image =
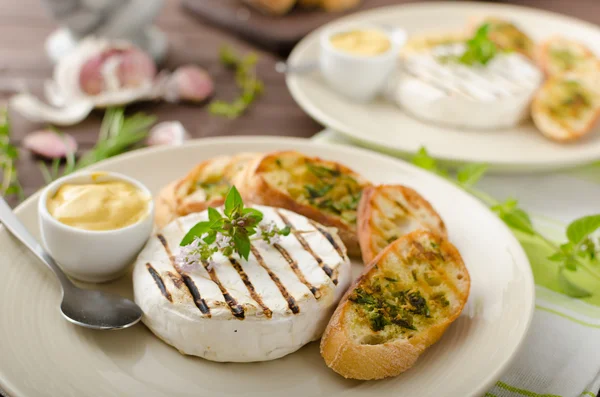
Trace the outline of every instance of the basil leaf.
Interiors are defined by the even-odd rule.
[[[232,186],[227,195],[225,202],[224,208],[224,212],[227,217],[231,217],[233,213],[241,211],[243,208],[243,200],[236,187]]]
[[[438,168],[435,159],[430,156],[427,150],[422,146],[418,151],[412,158],[412,164],[429,171],[438,172]]]
[[[199,237],[206,233],[209,233],[211,230],[211,222],[205,221],[204,222],[200,222],[193,226],[187,233],[180,242],[180,246],[184,246],[189,244],[193,242],[196,237]]]
[[[498,214],[499,217],[511,228],[521,231],[530,235],[534,235],[535,233],[530,217],[527,213],[517,207],[517,201],[513,199],[509,199],[504,202],[492,207],[491,209]]]
[[[242,215],[252,219],[255,225],[256,224],[263,220],[263,213],[260,211],[256,209],[252,208],[244,208],[242,211]]]
[[[209,245],[214,243],[216,240],[216,236],[217,232],[213,230],[211,230],[208,234],[208,236],[203,239],[204,242]]]
[[[548,260],[556,262],[561,262],[565,261],[567,257],[566,256],[564,253],[560,252],[557,252],[547,258]]]
[[[219,220],[222,219],[222,216],[215,208],[209,207],[208,210],[209,221],[214,222]]]
[[[580,218],[572,222],[567,228],[566,234],[570,242],[574,244],[578,244],[582,242],[588,235],[594,232],[600,228],[600,215],[593,215]]]
[[[566,295],[577,298],[584,298],[593,295],[588,291],[578,286],[568,279],[567,274],[568,270],[564,268],[560,268],[558,272],[558,282],[560,287]]]
[[[488,168],[487,164],[475,163],[471,163],[473,164],[468,164],[460,168],[457,173],[457,180],[461,185],[470,187],[476,184],[483,176],[486,172]]]
[[[251,244],[247,234],[238,233],[233,235],[233,239],[236,250],[242,259],[248,260],[251,248]]]

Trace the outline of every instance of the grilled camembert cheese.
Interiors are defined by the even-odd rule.
[[[199,356],[212,361],[231,362],[246,362],[272,360],[290,354],[309,342],[320,338],[335,307],[351,282],[350,263],[344,246],[336,232],[291,211],[263,206],[252,206],[263,213],[265,222],[274,222],[278,228],[290,226],[292,231],[288,236],[281,236],[278,242],[270,244],[263,240],[253,240],[248,262],[235,254],[228,258],[219,253],[214,254],[210,262],[191,268],[181,268],[175,260],[180,242],[188,230],[198,222],[208,220],[207,212],[195,213],[176,219],[150,239],[135,263],[133,277],[135,301],[144,311],[143,321],[157,336],[184,354]]]
[[[404,59],[404,70],[393,94],[394,98],[406,111],[423,120],[454,127],[480,129],[497,129],[511,127],[519,123],[528,115],[530,103],[543,78],[541,71],[522,55],[515,52],[498,54],[485,65],[466,65],[453,60],[465,51],[464,43],[437,46],[430,51],[407,54]]]

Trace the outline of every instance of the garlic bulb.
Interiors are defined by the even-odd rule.
[[[60,135],[56,132],[51,130],[41,130],[30,133],[23,139],[23,146],[35,154],[50,159],[63,158],[67,156],[67,154],[76,152],[78,146],[73,136],[66,134]]]
[[[92,38],[81,41],[77,48],[59,61],[54,68],[53,79],[45,85],[48,105],[29,93],[22,93],[11,98],[11,105],[33,122],[49,122],[56,125],[71,125],[80,122],[87,117],[93,108],[100,108],[125,105],[133,102],[159,98],[161,94],[160,85],[156,76],[156,66],[150,57],[138,48],[127,42]]]
[[[167,122],[162,122],[154,126],[150,131],[147,141],[147,145],[151,146],[166,145],[181,145],[189,136],[184,126],[178,121],[171,121]]]
[[[92,95],[98,95],[107,91],[116,91],[123,88],[137,87],[142,86],[145,82],[152,81],[156,75],[156,66],[153,60],[148,55],[136,48],[132,47],[130,48],[110,48],[98,54],[93,56],[82,65],[79,75],[79,82],[81,90],[87,94]]]
[[[167,101],[176,103],[181,101],[192,102],[202,102],[213,94],[214,90],[214,86],[213,81],[209,74],[201,67],[194,65],[186,65],[180,67],[168,78],[164,88],[163,97]]]

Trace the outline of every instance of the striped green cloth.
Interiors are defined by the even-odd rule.
[[[549,248],[534,239],[518,236],[530,260],[536,284],[536,309],[528,335],[512,366],[484,396],[489,397],[576,397],[585,396],[596,397],[600,388],[600,285],[596,285],[583,271],[569,274],[573,282],[597,294],[584,299],[574,299],[563,294],[557,276],[557,264],[546,259],[549,255]],[[566,224],[581,216],[600,213],[600,162],[586,167],[552,174],[518,175],[486,175],[477,187],[500,200],[510,197],[518,199],[521,206],[532,215],[533,223],[548,237],[560,242],[565,240],[564,232]],[[332,131],[326,130],[313,137],[314,141],[352,145],[356,143]]]

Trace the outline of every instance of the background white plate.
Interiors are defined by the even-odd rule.
[[[559,144],[544,138],[531,122],[512,129],[493,131],[469,131],[426,124],[405,114],[394,104],[381,99],[368,104],[356,104],[346,99],[328,87],[318,71],[307,75],[288,75],[287,83],[293,97],[302,108],[314,118],[328,127],[364,144],[405,153],[413,153],[424,145],[434,157],[451,162],[488,162],[494,169],[506,171],[544,171],[583,164],[600,159],[600,132],[598,128],[583,140],[570,144]],[[458,30],[465,26],[470,16],[493,15],[512,20],[536,41],[557,34],[577,39],[589,46],[595,53],[600,54],[600,30],[597,26],[572,18],[552,13],[519,6],[466,2],[440,3],[408,4],[381,8],[351,15],[327,25],[309,35],[300,42],[289,57],[290,64],[297,65],[317,61],[319,47],[318,38],[321,30],[333,27],[340,27],[347,23],[370,23],[402,27],[410,34],[432,31]]]
[[[416,188],[437,208],[446,223],[451,241],[458,247],[471,274],[472,284],[470,299],[463,313],[439,342],[420,358],[415,367],[397,378],[380,381],[364,382],[345,380],[326,367],[318,351],[318,343],[313,343],[280,360],[250,364],[221,364],[182,355],[156,338],[141,324],[130,329],[112,332],[96,332],[74,326],[60,317],[59,308],[60,292],[53,276],[0,227],[0,384],[12,397],[31,396],[171,396],[289,396],[345,396],[425,396],[466,397],[482,394],[500,375],[516,352],[529,325],[533,310],[534,286],[528,261],[518,242],[500,220],[476,200],[449,183],[400,161],[360,149],[314,143],[301,139],[232,137],[194,141],[184,146],[141,150],[103,162],[91,169],[121,172],[138,179],[154,192],[170,181],[183,175],[198,162],[214,156],[245,151],[265,151],[292,149],[345,163],[375,182],[402,183]],[[37,235],[36,194],[18,208],[17,213],[28,229]],[[131,297],[130,276],[101,287]],[[361,264],[355,263],[354,271],[360,270]]]

